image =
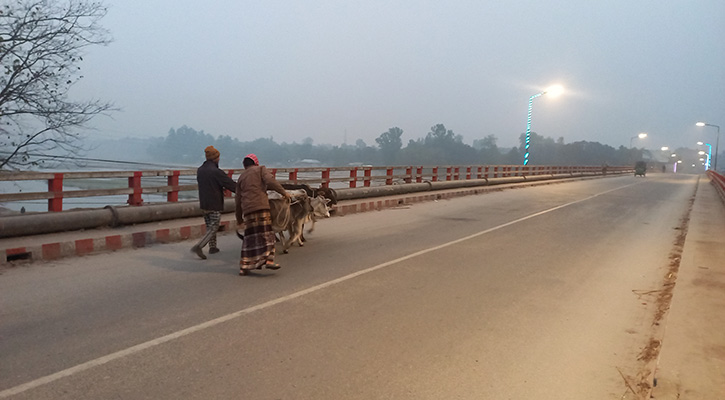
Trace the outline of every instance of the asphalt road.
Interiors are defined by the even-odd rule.
[[[632,399],[647,377],[657,350],[651,344],[661,333],[662,287],[667,287],[697,183],[697,176],[652,174],[643,179],[626,176],[586,180],[503,191],[328,219],[318,223],[304,248],[293,247],[288,255],[277,255],[283,269],[238,277],[239,240],[231,234],[220,238],[221,252],[202,262],[189,253],[191,241],[13,268],[0,274],[0,399],[605,399]]]

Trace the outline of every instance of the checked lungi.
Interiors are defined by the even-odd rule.
[[[202,210],[206,228],[206,233],[200,240],[197,244],[198,248],[202,248],[208,244],[209,244],[210,248],[217,248],[217,233],[219,229],[221,221],[221,211],[214,211]]]
[[[266,263],[273,263],[275,254],[275,235],[272,226],[272,218],[269,210],[261,210],[244,216],[244,237],[242,245],[240,265],[240,269],[247,270],[263,267]]]

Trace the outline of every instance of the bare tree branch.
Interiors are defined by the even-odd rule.
[[[107,114],[115,109],[112,104],[94,100],[83,102],[70,101],[67,96],[69,90],[81,77],[79,64],[83,59],[84,49],[93,45],[107,45],[110,41],[109,33],[98,23],[108,12],[102,2],[83,0],[13,0],[0,3],[0,149],[0,168],[17,169],[37,164],[42,158],[29,154],[44,154],[55,156],[59,152],[75,154],[82,149],[80,132],[91,119],[99,114]]]

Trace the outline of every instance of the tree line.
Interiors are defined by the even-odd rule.
[[[376,145],[369,145],[359,138],[354,145],[335,146],[327,144],[314,144],[313,138],[305,138],[299,143],[278,143],[271,137],[244,141],[225,135],[215,137],[207,133],[185,126],[170,129],[166,137],[155,139],[147,149],[156,161],[185,165],[196,165],[203,159],[203,149],[211,144],[222,152],[222,165],[241,168],[243,156],[254,152],[264,164],[279,166],[295,166],[315,164],[330,166],[363,165],[517,165],[523,162],[525,134],[519,136],[520,145],[509,149],[498,148],[496,135],[489,135],[481,139],[474,140],[472,146],[463,142],[463,137],[446,128],[444,124],[435,124],[424,137],[410,140],[403,146],[404,131],[398,127],[393,127],[382,133],[375,139]],[[566,144],[562,138],[555,140],[531,132],[529,165],[629,165],[635,160],[653,157],[648,151],[643,149],[630,149],[623,146],[616,148],[596,142],[579,141]]]

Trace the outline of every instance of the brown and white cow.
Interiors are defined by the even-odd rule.
[[[329,210],[327,207],[327,199],[320,196],[315,198],[310,198],[304,190],[288,190],[291,200],[282,199],[276,192],[268,192],[273,225],[273,230],[278,234],[283,247],[283,252],[287,253],[290,246],[296,242],[299,246],[303,246],[304,239],[303,234],[304,224],[309,220],[315,222],[317,218],[329,217]],[[284,238],[286,230],[288,237]]]
[[[330,216],[328,205],[330,201],[322,196],[311,198],[308,196],[305,190],[298,189],[294,190],[286,190],[290,196],[290,201],[284,198],[276,192],[272,191],[267,191],[269,200],[273,231],[277,234],[282,244],[284,253],[288,253],[288,249],[293,243],[297,242],[299,246],[303,246],[304,238],[303,233],[304,225],[308,220],[312,221],[312,226],[308,232],[312,232],[317,218],[325,218]],[[237,236],[244,241],[243,235],[237,230]],[[285,238],[285,231],[287,232],[288,238]]]
[[[314,211],[309,217],[311,222],[311,226],[307,233],[314,231],[314,226],[316,222],[317,218],[326,218],[330,217],[330,211],[332,206],[337,203],[337,198],[335,190],[331,188],[322,186],[318,188],[313,188],[306,184],[302,184],[282,183],[282,186],[289,191],[304,190],[310,199],[310,201]],[[300,238],[303,243],[305,240],[303,232]]]
[[[330,218],[330,200],[319,194],[318,196],[310,199],[310,203],[312,207],[313,211],[308,218],[311,222],[311,226],[307,232],[311,234],[314,230],[314,228],[317,218]],[[300,238],[304,241],[304,235]]]

